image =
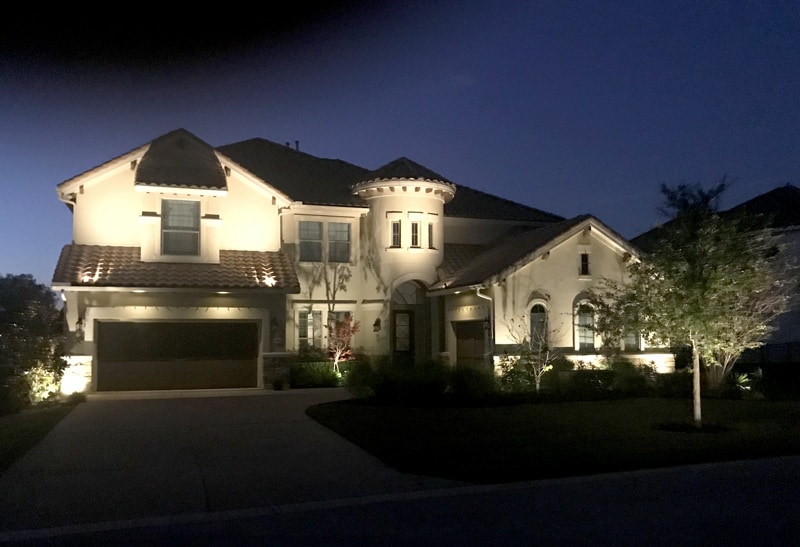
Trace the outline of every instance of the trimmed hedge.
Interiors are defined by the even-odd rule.
[[[333,368],[333,363],[329,361],[320,361],[318,362],[298,362],[290,364],[289,369],[289,384],[291,388],[304,388],[337,387],[340,383],[340,378]]]

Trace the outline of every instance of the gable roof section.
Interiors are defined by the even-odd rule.
[[[212,189],[226,189],[226,176],[213,148],[203,141],[184,129],[179,129],[154,139],[137,166],[135,176],[135,184],[149,186]]]
[[[800,226],[800,189],[791,184],[786,184],[751,199],[719,213],[722,217],[733,218],[739,215],[748,214],[760,219],[768,226],[775,228],[786,228]],[[633,238],[631,242],[640,248],[651,253],[656,247],[673,220],[670,220]]]
[[[218,151],[291,198],[307,204],[352,206],[364,204],[350,192],[350,185],[363,178],[368,171],[361,167],[339,160],[319,158],[296,150],[290,147],[259,138],[255,138],[218,147]]]
[[[592,226],[599,229],[633,255],[636,251],[618,234],[590,215],[581,215],[558,223],[554,223],[514,235],[506,236],[495,245],[489,245],[486,251],[470,260],[462,267],[429,287],[430,291],[444,290],[490,284],[502,279],[550,250],[587,227]]]
[[[283,252],[265,252],[221,250],[219,264],[146,262],[140,261],[140,247],[80,245],[66,245],[62,250],[53,278],[53,286],[92,287],[169,288],[200,289],[258,289],[269,292],[288,293],[299,293],[300,289],[295,271],[289,258]],[[270,287],[263,282],[267,276],[274,280],[274,285]]]

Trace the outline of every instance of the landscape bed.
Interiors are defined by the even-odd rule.
[[[690,423],[691,401],[656,398],[617,400],[527,404],[479,407],[399,407],[374,405],[364,400],[347,400],[311,406],[307,411],[310,417],[402,472],[480,483],[509,482],[673,466],[688,464],[800,454],[800,403],[793,401],[744,401],[708,399],[703,401],[704,422],[710,426],[701,431],[672,425]]]

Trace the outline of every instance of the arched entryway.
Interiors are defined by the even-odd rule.
[[[425,292],[425,287],[421,282],[413,281],[408,281],[398,286],[392,293],[391,306],[391,347],[393,359],[397,361],[420,362],[431,358],[431,351],[430,304]]]

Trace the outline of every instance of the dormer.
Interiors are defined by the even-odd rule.
[[[140,161],[131,161],[131,169],[135,172],[134,187],[136,192],[142,195],[142,208],[139,220],[142,226],[140,247],[142,261],[194,262],[219,263],[219,228],[222,222],[217,199],[227,196],[230,168],[223,166],[213,148],[185,130],[177,130],[154,140]]]

